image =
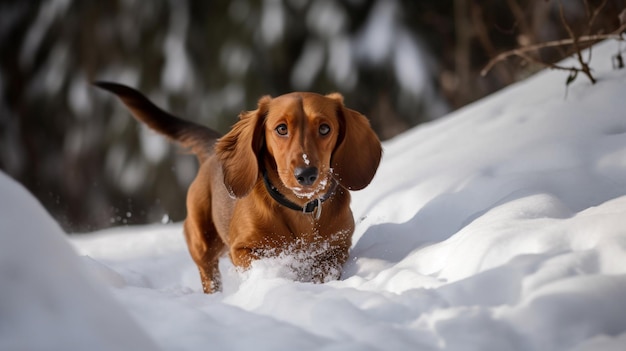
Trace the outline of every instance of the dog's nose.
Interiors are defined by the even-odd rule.
[[[294,171],[294,175],[300,185],[309,186],[313,184],[316,180],[318,176],[318,169],[315,167],[297,167]]]

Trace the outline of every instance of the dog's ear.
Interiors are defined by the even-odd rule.
[[[337,113],[340,121],[340,130],[337,142],[332,158],[331,163],[335,177],[342,186],[350,190],[359,190],[364,188],[370,183],[374,176],[379,165],[382,154],[382,146],[375,132],[373,131],[367,118],[358,112],[345,107],[343,103],[343,98],[339,93],[334,93],[326,96],[338,102],[338,109]]]
[[[216,154],[222,166],[224,177],[224,183],[231,196],[238,197],[243,197],[249,193],[258,179],[259,175],[259,161],[258,156],[263,146],[264,130],[264,123],[271,97],[265,95],[259,101],[257,110],[252,111],[242,112],[239,117],[239,121],[234,125],[231,131],[218,140],[215,147]]]

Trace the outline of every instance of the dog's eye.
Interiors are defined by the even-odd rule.
[[[286,124],[279,124],[275,129],[278,135],[279,134],[281,136],[286,136],[288,133],[288,129]]]
[[[319,128],[319,133],[324,136],[328,134],[329,133],[331,129],[329,125],[325,124],[321,124]]]

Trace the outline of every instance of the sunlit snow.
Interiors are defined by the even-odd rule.
[[[292,281],[279,260],[258,261],[249,272],[237,272],[225,257],[221,262],[224,281],[224,292],[204,296],[196,269],[187,252],[180,223],[118,228],[68,238],[79,256],[74,255],[59,228],[25,190],[4,176],[0,177],[0,332],[0,349],[85,349],[85,343],[109,350],[150,348],[152,342],[165,350],[499,350],[622,350],[626,348],[626,103],[626,72],[611,69],[611,58],[620,46],[611,40],[594,47],[592,64],[599,83],[592,85],[581,76],[572,84],[565,99],[566,73],[548,70],[429,124],[415,128],[385,143],[385,152],[378,174],[367,189],[354,193],[352,204],[357,224],[350,258],[341,280],[319,285]]]

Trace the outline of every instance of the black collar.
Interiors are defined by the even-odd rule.
[[[309,202],[303,207],[300,206],[287,199],[278,189],[271,184],[266,171],[263,171],[263,177],[265,186],[270,196],[280,204],[293,210],[305,213],[311,213],[317,210],[315,217],[318,220],[321,214],[322,203],[329,199],[334,193],[338,183],[333,179],[331,179],[331,185],[329,191],[319,198],[317,198]]]

